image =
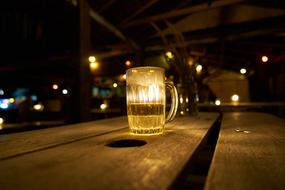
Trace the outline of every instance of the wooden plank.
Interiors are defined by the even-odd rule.
[[[90,138],[98,135],[107,133],[113,131],[121,130],[127,127],[127,121],[126,117],[120,117],[106,120],[101,120],[93,122],[89,122],[78,124],[64,126],[53,128],[44,129],[12,134],[0,135],[0,160],[15,156],[48,148],[57,146],[82,139]]]
[[[203,139],[211,126],[218,116],[218,114],[201,114],[197,117],[184,117],[175,119],[173,122],[167,125],[166,134],[157,136],[140,137],[129,135],[128,129],[107,134],[44,150],[0,161],[0,182],[1,190],[12,189],[85,189],[153,189],[157,190],[170,188],[169,187]],[[135,147],[113,148],[105,145],[116,139],[139,139],[147,142],[145,146]]]
[[[205,190],[241,189],[245,190],[250,189],[284,189],[285,185],[285,120],[279,118],[265,113],[229,113],[224,115],[220,133],[216,148],[205,186]]]

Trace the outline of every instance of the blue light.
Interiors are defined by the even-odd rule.
[[[0,109],[8,109],[9,107],[9,99],[0,99]]]
[[[9,107],[7,103],[1,103],[0,106],[1,109],[7,109]]]
[[[37,96],[36,95],[32,95],[31,97],[32,101],[37,101]]]

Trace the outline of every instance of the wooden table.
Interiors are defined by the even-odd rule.
[[[195,162],[189,162],[208,144],[209,138],[214,131],[213,128],[217,129],[217,123],[220,119],[219,114],[215,113],[201,113],[196,117],[180,117],[166,125],[165,135],[143,137],[129,135],[126,117],[116,118],[61,127],[24,132],[15,134],[0,135],[0,190],[21,189],[124,189],[151,189],[156,190],[179,189],[188,185],[176,186],[182,173],[191,173],[188,165]],[[229,113],[224,115],[216,147],[213,158],[210,157],[208,177],[207,177],[205,189],[264,189],[281,189],[285,187],[284,178],[285,122],[281,119],[267,114],[255,113]]]
[[[269,114],[261,113],[249,113],[243,112],[241,113],[226,113],[224,115],[218,141],[206,183],[205,189],[211,190],[214,189],[221,190],[225,189],[237,190],[241,189],[245,190],[260,189],[285,189],[285,120]]]
[[[166,125],[166,134],[158,136],[140,137],[129,135],[126,117],[98,121],[94,122],[27,132],[15,134],[2,135],[0,142],[0,184],[1,190],[12,189],[94,189],[151,189],[156,190],[167,189],[172,183],[181,170],[202,141],[219,115],[215,113],[209,113],[207,114],[201,114],[197,117],[186,117],[178,118],[171,123]],[[120,147],[111,147],[107,145],[114,141],[124,139],[137,139],[142,141],[122,143],[112,144]],[[140,142],[147,142],[142,147]]]

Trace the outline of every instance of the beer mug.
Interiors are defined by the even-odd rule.
[[[177,91],[173,83],[167,82],[165,80],[165,69],[158,67],[136,67],[127,70],[127,76],[126,80],[127,86],[127,111],[129,127],[132,134],[143,135],[153,135],[162,134],[164,130],[164,126],[166,122],[172,121],[177,111],[178,103],[178,98]],[[166,99],[166,94],[165,90],[166,88],[170,90],[172,102],[168,115],[165,119]]]

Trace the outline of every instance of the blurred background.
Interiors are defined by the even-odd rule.
[[[185,0],[181,1],[151,0],[12,0],[1,2],[0,13],[0,37],[1,41],[0,74],[0,133],[16,132],[126,115],[125,74],[127,69],[138,66],[158,66],[166,69],[166,80],[174,82],[179,91],[179,115],[196,115],[201,111],[227,112],[232,111],[259,111],[271,113],[285,118],[285,87],[285,2],[260,0],[256,1],[234,0]]]

